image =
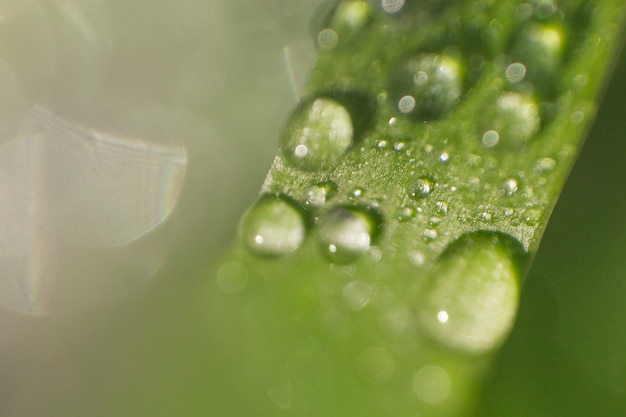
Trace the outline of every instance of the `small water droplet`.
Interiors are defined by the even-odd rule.
[[[246,288],[248,281],[248,271],[242,263],[234,261],[224,263],[219,269],[216,274],[216,281],[221,290],[229,294],[238,294]]]
[[[427,197],[433,191],[434,187],[432,180],[426,177],[421,177],[414,182],[409,188],[407,193],[410,198],[414,200],[418,200]]]
[[[393,117],[391,117],[388,122],[389,126],[395,126],[397,123],[397,118]]]
[[[431,242],[437,239],[438,235],[438,234],[437,230],[433,229],[425,229],[422,235],[423,240],[426,242]]]
[[[515,178],[510,178],[506,180],[505,181],[502,188],[502,190],[503,194],[507,196],[511,196],[517,193],[519,187],[518,182]]]
[[[298,107],[287,123],[281,139],[282,151],[286,158],[292,165],[305,170],[319,170],[331,168],[336,165],[352,144],[353,140],[353,127],[350,115],[344,107],[331,99],[319,98],[313,101],[305,103]]]
[[[554,169],[556,165],[556,161],[552,158],[548,157],[543,157],[545,158],[540,158],[535,164],[534,168],[534,172],[538,174],[548,173]]]
[[[361,208],[336,207],[328,212],[322,219],[319,230],[319,242],[323,252],[327,256],[334,262],[349,262],[359,257],[369,249],[379,225],[379,222],[375,215]]]
[[[538,224],[541,216],[541,210],[536,208],[530,208],[532,209],[528,209],[524,212],[523,219],[522,217],[523,222],[529,226],[534,226]]]
[[[425,262],[426,258],[424,254],[422,252],[418,251],[412,251],[408,253],[409,258],[412,263],[417,266],[422,266]]]
[[[355,311],[362,310],[370,301],[372,293],[372,290],[370,285],[362,281],[352,281],[345,286],[342,293],[344,304],[348,309]]]
[[[276,256],[285,255],[296,250],[302,242],[306,233],[305,223],[302,214],[289,202],[274,195],[265,195],[245,213],[240,225],[240,234],[247,247],[254,253],[265,256]]]
[[[445,345],[469,353],[481,354],[496,348],[504,339],[512,327],[518,304],[519,294],[520,265],[524,252],[520,243],[512,237],[499,233],[482,231],[465,235],[448,246],[444,253],[437,261],[427,279],[418,313],[423,328],[432,338]]]
[[[304,191],[303,200],[303,204],[305,208],[320,208],[324,206],[329,199],[333,197],[336,193],[337,189],[337,185],[331,181],[327,181],[313,185],[308,188]]]
[[[446,152],[444,152],[440,154],[439,159],[440,162],[444,163],[448,162],[449,158],[449,154]]]
[[[402,206],[396,213],[396,219],[400,222],[404,222],[408,221],[414,217],[415,215],[415,209],[409,206]]]
[[[354,201],[355,201],[359,199],[364,195],[365,191],[365,189],[361,187],[356,187],[349,192],[348,195],[349,200]]]
[[[406,146],[404,142],[398,142],[394,144],[394,149],[397,153],[398,152],[402,151],[405,147]]]
[[[438,217],[434,216],[430,218],[428,222],[429,226],[430,226],[434,227],[439,225],[441,223],[442,219]]]
[[[511,83],[517,83],[522,82],[526,75],[526,68],[524,64],[517,62],[511,64],[506,68],[505,73],[505,79]]]
[[[372,384],[380,384],[389,380],[395,372],[395,361],[389,352],[383,348],[379,347],[374,347],[368,349],[361,354],[358,359],[358,365],[361,376],[367,381]]]
[[[387,140],[383,139],[382,139],[378,141],[376,145],[378,149],[385,149],[387,148],[389,144]]]
[[[487,223],[491,222],[492,218],[492,214],[488,212],[482,212],[479,217],[480,221],[484,223]]]
[[[436,212],[441,215],[446,215],[448,212],[448,208],[449,208],[447,203],[442,201],[439,201],[435,203]]]
[[[483,144],[486,146],[494,146],[499,143],[505,146],[514,148],[525,143],[537,133],[540,127],[540,119],[538,107],[533,99],[518,93],[512,92],[504,92],[499,97],[495,107],[485,112],[483,123],[487,131],[483,136]],[[485,143],[485,136],[489,135],[487,143]]]
[[[391,90],[401,113],[410,114],[421,120],[428,120],[442,117],[453,109],[460,99],[462,92],[461,66],[456,59],[446,55],[428,54],[423,54],[407,61],[393,77]]]
[[[441,367],[433,365],[427,365],[418,370],[413,379],[413,390],[421,401],[430,404],[438,404],[447,399],[451,391],[452,383],[449,374]]]

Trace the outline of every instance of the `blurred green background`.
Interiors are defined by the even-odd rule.
[[[0,312],[0,416],[219,416],[206,401],[207,391],[235,385],[226,371],[203,368],[203,357],[211,355],[197,310],[189,301],[205,279],[214,279],[206,272],[234,238],[238,218],[255,198],[276,151],[278,131],[295,102],[315,55],[309,24],[319,13],[320,0],[184,0],[157,5],[150,0],[58,0],[47,4],[42,0],[0,0],[0,54],[11,70],[0,73],[7,92],[2,100],[4,144],[24,113],[38,103],[79,124],[112,130],[120,128],[114,121],[137,109],[156,108],[173,119],[178,130],[164,130],[159,119],[143,120],[146,138],[166,132],[187,148],[187,174],[176,209],[160,227],[124,246],[92,247],[61,242],[55,246],[54,262],[44,266],[54,270],[54,291],[50,294],[52,314],[37,318],[6,309]],[[477,416],[620,416],[626,414],[626,234],[626,165],[626,58],[622,54],[596,122],[555,210],[525,287],[517,326],[494,364]]]

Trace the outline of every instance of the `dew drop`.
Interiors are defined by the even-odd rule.
[[[422,120],[429,120],[442,117],[454,108],[460,99],[462,92],[461,68],[459,62],[450,56],[433,54],[422,54],[408,61],[393,77],[391,90],[401,113],[408,114]]]
[[[351,201],[355,201],[361,198],[364,194],[365,193],[365,189],[361,187],[357,187],[353,189],[348,193],[348,197]]]
[[[570,121],[574,124],[579,124],[583,121],[585,116],[583,112],[581,111],[574,111],[570,116]]]
[[[524,252],[520,243],[510,236],[493,232],[476,232],[463,236],[449,246],[437,261],[428,277],[423,298],[418,311],[420,322],[427,333],[434,339],[443,345],[469,353],[479,354],[490,351],[502,343],[512,326],[517,309],[519,296],[520,261]]]
[[[540,174],[547,173],[551,171],[555,168],[556,165],[556,161],[552,158],[548,157],[544,157],[537,160],[533,169],[535,173]]]
[[[325,98],[319,98],[313,101],[305,103],[297,108],[286,125],[281,142],[282,153],[291,164],[302,169],[311,171],[331,168],[336,165],[351,145],[353,141],[353,124],[349,113],[343,106],[333,100]]]
[[[437,239],[438,235],[438,234],[437,230],[433,229],[425,229],[422,235],[422,238],[424,242],[431,242]]]
[[[306,228],[304,220],[301,214],[291,203],[273,195],[265,195],[252,207],[245,213],[240,226],[240,234],[247,247],[256,254],[266,256],[278,256],[285,255],[296,250],[302,242],[306,233]]]
[[[337,185],[330,181],[317,184],[311,186],[304,191],[303,200],[303,204],[305,208],[320,208],[324,206],[328,200],[336,194],[337,190]]]
[[[414,182],[408,189],[408,196],[414,200],[418,200],[426,197],[432,193],[434,186],[432,180],[426,177],[421,177]]]
[[[448,162],[449,158],[449,154],[447,152],[443,152],[439,157],[439,161],[442,163],[444,163]]]
[[[505,181],[502,188],[503,194],[507,196],[511,196],[517,193],[519,187],[517,179],[511,178],[506,180]]]
[[[485,113],[483,120],[483,124],[487,130],[483,135],[483,144],[486,146],[494,146],[499,143],[505,146],[514,148],[525,143],[537,133],[540,127],[540,119],[538,107],[533,99],[518,93],[510,92],[504,92],[499,97],[495,107]]]
[[[435,204],[437,214],[444,215],[448,213],[448,208],[449,208],[447,203],[442,201],[440,201]]]
[[[404,206],[400,208],[399,208],[397,212],[396,213],[396,219],[400,222],[405,222],[411,220],[415,215],[415,209],[409,206]]]
[[[337,207],[327,212],[322,219],[319,230],[319,243],[324,254],[333,261],[338,263],[347,262],[354,260],[363,254],[369,249],[372,242],[379,223],[377,217],[372,213],[360,208]]]

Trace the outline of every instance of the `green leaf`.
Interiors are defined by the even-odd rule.
[[[242,219],[239,240],[209,282],[200,304],[206,315],[209,338],[220,340],[211,366],[239,382],[209,394],[211,404],[223,415],[365,415],[450,416],[470,412],[491,357],[513,327],[520,287],[565,180],[596,111],[597,101],[615,49],[623,14],[621,1],[493,1],[368,2],[354,0],[340,2],[314,31],[320,55],[299,105],[285,123],[278,154],[263,185],[261,197]]]

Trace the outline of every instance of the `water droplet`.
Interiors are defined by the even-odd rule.
[[[317,39],[317,43],[320,49],[325,50],[330,50],[334,49],[337,45],[339,41],[339,37],[336,31],[329,28],[321,30],[318,34]]]
[[[444,152],[440,154],[439,159],[440,162],[444,163],[448,162],[449,158],[449,154],[446,152]]]
[[[396,213],[396,219],[400,222],[404,222],[408,221],[414,217],[415,215],[415,209],[409,206],[402,206]]]
[[[426,242],[431,242],[437,239],[438,235],[438,234],[437,230],[433,229],[425,229],[422,235],[423,240]]]
[[[363,196],[365,192],[365,189],[361,187],[357,187],[353,189],[348,193],[348,197],[351,201],[355,201],[357,200]]]
[[[216,281],[221,290],[229,294],[237,294],[244,290],[248,282],[248,271],[242,263],[233,261],[224,264],[219,268],[216,274]]]
[[[287,254],[296,250],[302,242],[306,233],[305,222],[300,212],[290,202],[272,195],[265,195],[251,208],[245,213],[240,226],[240,233],[246,246],[256,254],[267,256],[278,256]]]
[[[414,182],[409,188],[408,192],[408,196],[413,200],[417,200],[421,199],[430,195],[433,190],[434,186],[432,180],[426,177],[421,177]]]
[[[361,376],[367,381],[373,384],[380,384],[389,380],[393,375],[395,371],[395,361],[389,352],[383,348],[378,347],[374,347],[368,349],[361,354],[358,359],[358,365]]]
[[[381,3],[382,8],[386,13],[393,14],[400,12],[403,8],[404,6],[405,0],[382,0]]]
[[[502,342],[512,327],[518,304],[519,293],[520,263],[523,252],[521,244],[512,237],[494,232],[477,232],[463,236],[449,246],[433,267],[424,290],[424,298],[419,307],[419,318],[424,329],[431,337],[444,345],[470,353],[482,353],[492,350]]]
[[[493,130],[488,130],[483,134],[482,138],[482,142],[485,147],[494,147],[499,141],[499,134],[497,131]]]
[[[460,99],[462,92],[461,68],[459,62],[450,56],[433,54],[422,54],[408,61],[392,79],[392,90],[399,109],[403,113],[412,115],[421,120],[428,120],[441,117],[453,109]]]
[[[511,196],[517,193],[519,185],[517,180],[513,178],[512,178],[505,180],[504,185],[503,183],[502,191],[504,195]]]
[[[505,73],[505,79],[511,83],[519,83],[525,78],[526,74],[526,68],[524,64],[520,63],[512,63],[506,68]]]
[[[525,143],[538,132],[540,125],[540,120],[538,107],[533,99],[518,93],[510,92],[504,92],[500,96],[495,107],[485,112],[483,123],[488,131],[483,136],[483,145],[488,146],[485,142],[485,136],[491,135],[488,139],[489,144],[493,143],[496,136],[498,138],[492,146],[498,143],[508,147],[516,147]],[[488,133],[491,131],[495,133]]]
[[[395,126],[397,123],[397,119],[395,117],[391,117],[388,122],[389,126]]]
[[[345,286],[343,290],[343,297],[344,305],[349,309],[355,311],[362,310],[370,301],[372,293],[371,285],[361,281],[352,281]]]
[[[303,203],[304,207],[309,208],[320,208],[324,206],[328,200],[336,194],[337,188],[336,184],[330,181],[329,181],[310,186],[310,187],[304,191],[303,199]]]
[[[448,205],[447,203],[442,201],[438,201],[435,205],[436,211],[438,214],[443,215],[447,214],[448,212]]]
[[[552,171],[555,167],[556,165],[556,161],[552,158],[548,157],[543,157],[545,158],[541,158],[535,163],[534,170],[535,173],[540,174],[546,173]]]
[[[283,154],[292,165],[305,170],[319,170],[331,168],[336,165],[352,144],[353,138],[353,127],[350,115],[344,107],[331,99],[319,98],[311,102],[304,103],[293,113],[284,130],[281,142]]]
[[[405,147],[406,146],[404,142],[398,142],[394,144],[394,149],[397,153],[398,152],[402,151]]]
[[[408,253],[409,258],[412,263],[417,266],[422,266],[425,262],[426,258],[424,254],[422,252],[418,251],[412,251]]]
[[[541,210],[536,208],[530,208],[532,209],[527,209],[524,213],[523,219],[524,223],[530,226],[534,226],[538,224],[541,217]]]
[[[378,141],[376,145],[378,149],[385,149],[387,148],[389,144],[387,140],[382,139]]]
[[[449,374],[441,367],[433,365],[427,365],[418,370],[413,379],[413,388],[419,399],[424,402],[430,404],[438,404],[447,399],[451,391],[452,383]]]
[[[479,217],[480,221],[484,223],[488,223],[491,222],[492,218],[492,214],[487,212],[482,212]]]
[[[336,207],[328,212],[322,219],[319,230],[319,241],[323,252],[334,262],[348,262],[357,258],[369,249],[378,225],[378,219],[371,213],[363,209],[359,208]]]

